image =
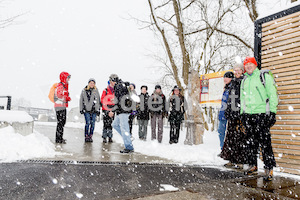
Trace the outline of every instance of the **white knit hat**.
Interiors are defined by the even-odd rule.
[[[233,68],[233,69],[238,68],[240,68],[244,73],[244,65],[242,63],[238,63],[234,65]]]

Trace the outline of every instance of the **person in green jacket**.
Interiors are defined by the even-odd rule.
[[[249,167],[244,174],[251,175],[257,173],[257,153],[260,146],[263,158],[265,171],[266,174],[264,180],[268,181],[272,180],[273,173],[273,169],[276,165],[276,163],[273,152],[271,142],[270,128],[275,124],[278,101],[277,91],[274,79],[269,73],[262,73],[257,67],[257,63],[254,57],[247,57],[244,61],[244,66],[246,71],[245,76],[241,84],[240,92],[241,114],[241,120],[246,129],[246,140],[248,155],[247,159]]]

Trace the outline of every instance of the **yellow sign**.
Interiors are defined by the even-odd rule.
[[[228,71],[223,71],[209,74],[205,74],[200,76],[200,104],[207,105],[211,105],[220,106],[224,88],[224,82],[223,77],[225,73],[229,71],[234,71],[232,70],[226,70]]]

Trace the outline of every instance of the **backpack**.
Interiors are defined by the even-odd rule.
[[[57,96],[56,98],[55,91],[57,87],[58,83],[55,83],[55,85],[54,83],[50,89],[48,97],[51,102],[55,103]]]
[[[273,79],[276,90],[276,94],[277,92],[277,87],[273,73],[270,71],[272,70],[266,69],[262,70],[260,72],[260,79],[264,87],[266,88],[265,74],[269,74]],[[266,114],[269,115],[270,113],[270,107],[269,98],[267,98],[266,101]],[[278,95],[277,97],[279,98]]]

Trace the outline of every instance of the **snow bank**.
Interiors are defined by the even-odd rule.
[[[11,123],[16,122],[22,123],[31,122],[33,121],[33,119],[29,114],[24,111],[19,111],[5,110],[1,110],[0,113],[0,121],[5,122]]]
[[[35,158],[49,157],[53,157],[58,154],[55,151],[55,147],[53,143],[45,136],[37,132],[35,132],[29,135],[25,136],[15,132],[15,130],[10,126],[0,129],[0,162],[13,162],[19,160],[23,160]]]
[[[204,140],[204,144],[196,145],[183,145],[186,137],[186,130],[185,126],[182,131],[181,129],[179,140],[180,141],[176,144],[169,145],[169,135],[170,131],[169,127],[164,126],[163,139],[161,144],[157,140],[151,141],[151,128],[152,127],[148,126],[148,130],[147,141],[140,140],[138,137],[138,126],[134,124],[133,129],[133,138],[134,136],[133,144],[135,152],[150,156],[155,156],[167,159],[179,164],[193,164],[202,165],[217,166],[222,166],[227,162],[217,156],[220,152],[219,140],[217,132],[212,132],[206,131],[203,138]],[[118,133],[114,131],[114,141],[118,143],[124,143],[121,137]],[[103,125],[98,124],[98,127]]]

